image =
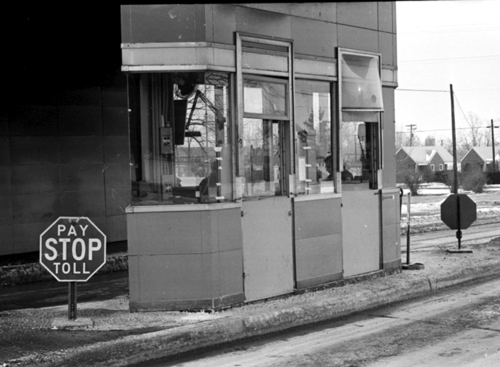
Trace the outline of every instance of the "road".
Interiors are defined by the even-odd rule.
[[[458,241],[456,237],[456,230],[448,230],[444,230],[410,235],[410,251],[416,251],[436,249],[437,246],[448,246],[453,247],[455,244],[458,248]],[[472,226],[467,229],[462,231],[462,239],[461,244],[466,247],[467,243],[486,242],[491,239],[500,237],[500,227],[499,223],[495,223],[491,224],[488,224]],[[407,236],[401,236],[401,248],[402,252],[406,252],[407,248]]]
[[[430,366],[451,367],[498,367],[500,363],[500,302],[498,295],[500,280],[492,280],[488,282],[468,285],[442,291],[415,301],[402,302],[392,306],[366,312],[341,320],[283,333],[272,337],[235,345],[174,361],[159,360],[137,365],[144,367],[167,367],[171,366],[194,367],[267,367],[330,366],[349,367],[353,366],[376,367],[426,367]]]
[[[5,311],[17,309],[46,307],[60,305],[68,304],[68,283],[60,283],[54,280],[33,283],[21,284],[9,287],[2,287],[0,294],[0,311]],[[77,302],[87,302],[111,299],[115,297],[128,294],[128,271],[121,271],[113,273],[95,275],[87,283],[77,283]]]

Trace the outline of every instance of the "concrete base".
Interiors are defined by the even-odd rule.
[[[67,318],[54,318],[52,321],[51,325],[53,329],[65,329],[78,330],[85,329],[89,328],[93,326],[93,322],[91,318],[78,318],[75,320],[70,320]]]
[[[405,270],[421,270],[425,268],[425,267],[423,264],[419,263],[410,263],[408,264],[402,264],[402,269]]]
[[[447,250],[447,253],[459,253],[457,254],[464,253],[473,253],[473,251],[471,250],[458,249],[456,250]]]

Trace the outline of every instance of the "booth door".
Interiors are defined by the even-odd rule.
[[[244,119],[242,141],[240,152],[241,165],[245,171],[240,183],[243,198],[242,203],[242,218],[245,296],[247,301],[252,301],[267,298],[292,292],[294,287],[293,249],[292,234],[292,211],[291,200],[287,193],[287,161],[286,137],[289,132],[289,122],[264,119]],[[244,135],[245,131],[253,134]]]
[[[293,292],[292,220],[290,199],[286,197],[274,197],[260,200],[243,202],[242,206],[243,216],[242,220],[244,267],[244,278],[245,296],[247,301],[253,301]]]
[[[372,190],[355,190],[349,191],[345,190],[342,194],[342,202],[343,218],[342,222],[343,254],[344,277],[348,277],[369,272],[380,270],[380,249],[379,198],[376,191]]]

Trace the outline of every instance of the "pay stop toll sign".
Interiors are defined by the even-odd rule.
[[[91,221],[85,217],[60,217],[40,235],[40,262],[59,282],[87,282],[106,262],[106,237],[102,231]]]

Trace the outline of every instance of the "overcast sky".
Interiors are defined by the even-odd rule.
[[[455,116],[457,129],[466,127],[466,116],[471,112],[483,119],[485,126],[490,124],[490,120],[494,119],[500,123],[500,0],[482,0],[456,0],[452,1],[396,1],[397,18],[398,76],[399,87],[396,91],[396,131],[410,132],[408,125],[414,124],[422,143],[427,135],[433,135],[438,139],[451,138],[451,100],[449,90],[452,83],[455,94]],[[495,140],[500,139],[500,129],[496,129]]]

